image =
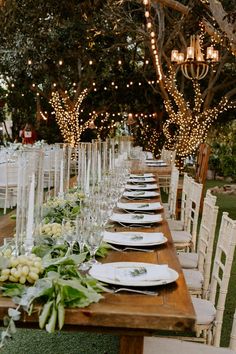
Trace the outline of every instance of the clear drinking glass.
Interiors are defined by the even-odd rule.
[[[101,225],[97,224],[93,224],[89,227],[91,228],[87,230],[85,238],[85,244],[89,251],[91,258],[86,264],[90,267],[94,264],[98,263],[96,259],[95,258],[96,253],[100,246],[102,242],[103,238],[102,228]]]
[[[77,221],[72,219],[63,219],[62,224],[62,234],[64,241],[66,241],[69,245],[68,251],[67,252],[68,254],[72,253],[74,244],[77,240],[78,236],[78,228]]]

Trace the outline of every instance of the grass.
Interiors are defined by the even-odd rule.
[[[28,329],[18,329],[12,340],[8,340],[5,346],[1,351],[1,354],[118,354],[119,350],[119,340],[117,336],[97,334],[86,332],[60,332],[53,334],[49,334],[44,331]]]

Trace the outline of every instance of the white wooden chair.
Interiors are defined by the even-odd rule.
[[[161,152],[161,160],[162,160],[168,164],[172,166],[175,163],[176,151],[172,150],[166,150],[164,147]]]
[[[186,282],[191,294],[197,295],[205,298],[209,287],[211,266],[213,247],[215,232],[218,209],[216,205],[216,197],[211,194],[208,189],[206,196],[204,200],[202,216],[199,234],[198,237],[198,243],[197,252],[189,252],[191,253],[179,252],[178,256],[184,273]]]
[[[167,204],[163,204],[165,212],[166,217],[173,218],[174,220],[176,213],[176,206],[177,194],[179,178],[179,171],[175,165],[172,168],[170,185],[169,189],[168,202]]]
[[[217,244],[213,270],[211,278],[211,283],[209,289],[208,300],[195,297],[191,297],[196,315],[196,333],[197,337],[189,337],[184,339],[201,342],[201,340],[206,343],[219,347],[226,299],[234,253],[236,244],[236,221],[229,218],[228,213],[224,212],[222,216],[221,224]],[[146,350],[144,354],[155,353],[154,344],[158,354],[162,353],[169,354],[174,353],[171,349],[171,343],[172,339],[170,340],[170,346],[164,347],[165,341],[169,341],[166,337],[161,344],[159,337],[154,339],[151,347],[151,341],[146,338]],[[234,321],[232,336],[232,349],[236,350],[236,325]],[[186,349],[191,348],[191,343],[185,343],[177,340],[174,347],[175,353],[180,351],[177,350],[177,345],[184,345]],[[193,344],[192,347],[201,345],[198,352],[189,349],[189,353],[204,353],[201,348],[206,348],[200,344]],[[216,347],[212,353],[218,353]]]
[[[180,220],[173,220],[171,219],[167,220],[169,227],[172,230],[184,230],[184,229],[186,222],[186,216],[187,204],[189,199],[190,189],[190,182],[193,181],[192,177],[188,176],[187,173],[184,173],[183,184],[182,188],[181,205],[181,211]]]
[[[202,190],[203,185],[193,181],[191,181],[189,187],[190,188],[189,195],[186,202],[186,213],[184,221],[184,230],[181,231],[171,230],[172,239],[177,249],[195,251],[197,231],[198,220],[200,205]]]
[[[190,354],[188,353],[195,354],[236,354],[236,312],[235,310],[233,324],[231,332],[229,348],[217,347],[200,343],[187,342],[182,340],[177,339],[173,339],[162,337],[145,337],[144,342],[144,354],[172,354],[181,353]]]
[[[11,208],[15,206],[16,204],[17,184],[18,168],[18,164],[16,160],[15,161],[11,161],[7,155],[5,155],[5,162],[0,165],[0,200],[2,200],[2,205],[4,210],[4,214],[6,214],[6,212],[7,208]]]

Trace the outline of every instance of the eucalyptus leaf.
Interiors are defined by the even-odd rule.
[[[16,331],[16,327],[13,319],[11,319],[9,325],[9,331],[11,334],[15,334],[17,330]]]
[[[16,309],[12,308],[8,308],[8,313],[9,317],[10,317],[15,321],[19,320],[21,315],[21,312]]]

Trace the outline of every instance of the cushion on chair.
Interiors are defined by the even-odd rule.
[[[172,231],[171,229],[171,233],[172,237],[174,243],[187,243],[191,241],[192,237],[190,233],[186,231]]]
[[[189,342],[184,341],[176,339],[165,338],[161,337],[144,337],[144,349],[143,353],[146,354],[180,354],[178,353],[185,354],[235,354],[235,351],[227,348],[216,348],[216,347],[199,343]]]
[[[199,325],[207,325],[214,321],[216,313],[216,311],[215,307],[210,301],[194,297],[191,297],[194,308],[196,315],[196,324]]]
[[[202,289],[203,281],[203,276],[201,272],[197,270],[191,269],[183,269],[183,271],[187,286],[188,286],[189,290],[200,290]]]
[[[180,220],[167,220],[168,222],[169,227],[171,230],[175,230],[179,231],[183,230],[183,222]]]
[[[198,254],[193,252],[189,253],[181,252],[178,253],[178,258],[182,268],[188,269],[192,269],[197,268],[198,262]]]

